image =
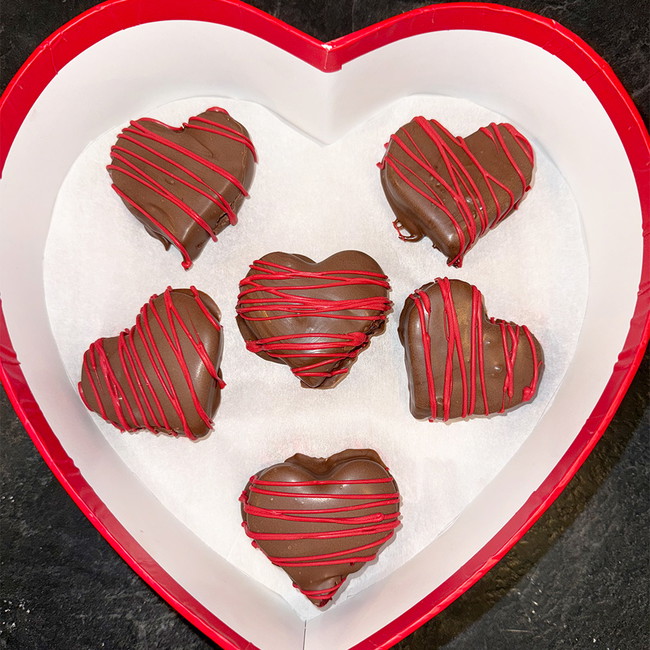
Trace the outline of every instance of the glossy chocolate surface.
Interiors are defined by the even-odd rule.
[[[464,138],[454,136],[435,120],[416,117],[392,135],[380,166],[381,181],[388,202],[396,217],[394,224],[401,239],[408,241],[418,241],[427,236],[446,257],[449,265],[460,267],[464,256],[477,240],[502,221],[516,208],[530,186],[534,164],[534,155],[530,143],[510,124],[491,124]]]
[[[200,254],[209,239],[216,240],[216,235],[229,225],[237,222],[236,215],[253,181],[256,155],[247,130],[224,110],[214,107],[190,119],[177,129],[153,119],[143,118],[133,121],[120,134],[111,150],[111,164],[107,167],[115,190],[131,213],[139,220],[150,235],[161,242],[167,250],[173,244],[183,255],[183,267],[188,269]]]
[[[219,406],[221,389],[224,385],[219,368],[223,349],[223,342],[219,309],[210,297],[195,289],[169,289],[160,295],[154,295],[142,308],[133,327],[116,336],[96,340],[84,354],[79,392],[86,406],[122,431],[145,429],[196,439],[205,436],[212,427],[212,420]]]
[[[297,454],[280,463],[263,470],[251,478],[240,498],[245,532],[273,563],[279,566],[290,576],[295,586],[318,607],[326,605],[338,591],[349,574],[359,571],[366,562],[374,560],[381,548],[392,538],[399,523],[399,508],[400,500],[397,484],[376,452],[368,449],[356,450],[349,449],[327,458],[318,458]]]
[[[239,328],[249,350],[268,360],[288,365],[306,388],[331,388],[343,379],[361,351],[368,346],[371,337],[383,332],[387,313],[393,305],[388,298],[390,286],[381,268],[373,258],[359,251],[342,251],[317,263],[302,255],[277,252],[269,254],[252,264],[249,272],[240,284],[240,293],[237,306]]]
[[[406,299],[400,318],[399,335],[405,350],[405,361],[408,375],[411,412],[416,419],[445,420],[505,412],[535,397],[543,370],[544,358],[540,344],[527,327],[488,317],[484,307],[482,294],[477,288],[463,281],[443,278],[423,286]]]

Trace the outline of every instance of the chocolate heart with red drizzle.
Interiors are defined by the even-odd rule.
[[[465,282],[443,278],[423,286],[408,297],[400,316],[399,335],[405,350],[405,359],[409,382],[411,414],[418,419],[428,418],[432,421],[502,413],[535,397],[543,369],[543,353],[540,344],[527,327],[488,317],[484,307],[482,294],[476,287]]]
[[[133,121],[119,135],[116,143],[111,149],[111,164],[107,166],[115,190],[131,213],[139,220],[150,235],[162,242],[167,250],[172,244],[183,254],[182,266],[187,269],[200,254],[209,239],[216,240],[216,235],[229,225],[237,222],[237,213],[252,183],[256,153],[246,129],[223,109],[214,107],[191,118],[178,129],[151,118],[143,118]]]
[[[399,492],[395,481],[376,452],[367,450],[345,450],[326,459],[297,454],[283,462],[263,470],[251,478],[241,497],[243,526],[246,533],[274,564],[280,567],[292,578],[294,585],[318,607],[326,605],[340,588],[348,575],[359,570],[368,562],[374,560],[381,549],[392,537],[399,524]]]
[[[237,322],[248,349],[265,359],[288,365],[305,386],[311,388],[331,388],[342,380],[357,357],[368,345],[371,337],[384,331],[387,313],[393,305],[388,296],[390,285],[380,266],[370,256],[358,251],[342,251],[318,263],[304,256],[277,252],[269,254],[251,265],[249,273],[240,283],[240,292],[237,305]]]
[[[383,160],[379,164],[383,189],[396,218],[394,225],[403,241],[419,241],[425,236],[430,238],[434,246],[447,256],[449,265],[460,267],[464,256],[480,237],[499,224],[516,209],[531,183],[534,165],[534,153],[529,141],[510,124],[491,124],[464,138],[454,136],[435,120],[416,117],[390,137]]]
[[[122,431],[145,429],[196,439],[205,436],[212,427],[212,420],[220,402],[220,392],[224,385],[220,370],[223,342],[219,308],[209,296],[192,287],[188,289],[168,289],[161,295],[154,295],[142,308],[133,327],[112,338],[102,338],[92,343],[84,355],[79,393],[85,405]]]

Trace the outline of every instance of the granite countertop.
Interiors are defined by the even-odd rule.
[[[484,578],[439,615],[396,646],[402,650],[444,648],[548,648],[638,649],[650,647],[648,565],[649,498],[650,362],[648,353],[612,422],[597,447],[562,494],[513,550]],[[217,647],[159,598],[116,554],[80,512],[44,464],[0,388],[0,648],[59,650],[94,649],[193,649]],[[584,39],[612,66],[647,121],[650,101],[649,44],[650,5],[640,0],[520,0],[501,3],[535,12],[558,21]],[[255,0],[250,3],[323,40],[330,40],[395,14],[428,4],[404,0]],[[98,2],[91,0],[4,0],[0,16],[0,88],[4,88],[31,51],[57,27]]]

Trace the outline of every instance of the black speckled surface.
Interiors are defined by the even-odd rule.
[[[516,547],[489,574],[442,613],[396,646],[399,650],[448,649],[642,649],[650,647],[649,567],[650,439],[650,362],[648,354],[606,433],[569,486]],[[16,417],[4,393],[0,389],[0,649],[42,650],[113,649],[200,649],[217,647],[179,616],[132,572],[82,515],[47,468]],[[641,0],[525,0],[502,3],[539,13],[556,20],[582,37],[612,66],[647,121],[650,101],[649,42],[650,4]],[[251,3],[325,41],[426,3],[403,0],[256,0]],[[58,26],[98,2],[85,0],[4,0],[0,5],[0,88],[4,88],[31,51]]]

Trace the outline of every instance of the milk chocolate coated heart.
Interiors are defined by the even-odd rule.
[[[435,120],[416,117],[392,135],[380,165],[382,186],[396,218],[394,225],[401,239],[408,241],[418,241],[426,235],[446,257],[449,265],[460,267],[466,253],[487,231],[500,223],[515,209],[530,186],[534,164],[534,154],[530,143],[510,124],[491,124],[464,138],[454,136]]]
[[[306,388],[331,388],[343,379],[360,352],[368,346],[370,338],[384,331],[386,315],[392,304],[388,297],[390,286],[381,268],[370,256],[358,251],[342,251],[318,263],[306,257],[279,252],[269,254],[251,265],[249,273],[240,283],[240,293],[237,305],[237,322],[248,349],[268,360],[288,365]]]
[[[178,129],[149,118],[135,120],[119,134],[116,144],[111,148],[111,164],[107,167],[113,182],[112,186],[130,211],[143,225],[149,234],[163,243],[167,250],[172,244],[183,254],[182,266],[187,269],[198,256],[209,239],[216,240],[216,235],[229,225],[237,222],[236,214],[252,183],[256,154],[247,130],[224,110],[214,107],[190,119]]]
[[[192,287],[188,289],[168,289],[160,296],[154,295],[142,308],[133,327],[112,338],[100,338],[92,344],[84,355],[79,393],[86,406],[123,431],[147,430],[185,436],[191,439],[202,437],[212,428],[212,419],[220,402],[220,391],[224,385],[219,368],[223,349],[223,343],[219,309],[210,297]]]
[[[400,316],[399,335],[404,348],[409,384],[411,414],[418,419],[443,420],[501,413],[533,398],[536,394],[543,369],[543,353],[540,345],[527,327],[488,317],[484,308],[482,295],[477,288],[463,281],[443,278],[423,286],[408,297]]]
[[[376,452],[367,450],[345,450],[326,459],[297,454],[282,463],[271,466],[251,478],[241,497],[243,524],[246,533],[274,564],[282,568],[292,579],[295,586],[317,606],[322,607],[330,601],[348,575],[357,571],[367,562],[375,559],[382,546],[390,540],[399,524],[399,492],[395,481]]]

